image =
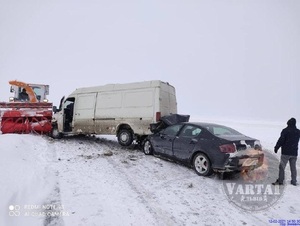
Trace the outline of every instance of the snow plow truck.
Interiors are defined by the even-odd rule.
[[[15,133],[24,134],[31,133],[46,134],[50,133],[52,128],[51,124],[52,116],[52,103],[48,103],[47,96],[49,93],[49,85],[35,84],[29,84],[14,80],[16,81],[9,81],[10,86],[11,84],[10,92],[14,94],[13,97],[9,97],[9,102],[0,102],[0,133],[4,134],[9,133]]]

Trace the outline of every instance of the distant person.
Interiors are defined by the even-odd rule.
[[[25,88],[23,88],[22,91],[19,96],[20,101],[29,101],[29,97],[27,93]]]
[[[282,130],[280,137],[277,142],[275,147],[274,148],[274,152],[277,153],[279,148],[281,148],[281,157],[279,167],[279,176],[276,182],[272,183],[274,185],[283,185],[284,181],[285,173],[285,168],[287,164],[288,161],[290,165],[291,175],[291,184],[296,186],[297,184],[297,173],[296,164],[298,153],[298,146],[300,135],[300,131],[296,126],[296,118],[292,118],[288,120],[286,128]]]

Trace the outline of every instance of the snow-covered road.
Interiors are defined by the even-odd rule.
[[[120,148],[116,142],[96,139],[78,138],[72,138],[63,141],[63,145],[60,141],[55,141],[54,145],[59,161],[57,168],[60,174],[61,195],[65,210],[72,213],[70,217],[65,218],[66,225],[194,225],[200,225],[205,222],[209,225],[225,225],[227,221],[231,222],[236,221],[244,222],[244,218],[238,219],[229,212],[237,210],[233,207],[228,208],[228,201],[222,190],[222,181],[217,178],[206,178],[197,176],[192,170],[182,166],[150,156],[146,156],[137,149]],[[67,145],[68,149],[63,148]]]
[[[183,166],[151,156],[145,156],[138,148],[132,147],[126,148],[120,147],[114,139],[98,137],[73,137],[56,140],[46,137],[31,135],[0,135],[0,142],[1,151],[0,170],[1,182],[0,195],[2,201],[0,205],[0,225],[29,225],[42,225],[46,226],[61,225],[69,226],[116,225],[280,225],[276,223],[271,223],[271,220],[300,220],[299,192],[300,186],[287,185],[283,197],[274,205],[267,210],[258,212],[247,212],[240,209],[230,203],[223,190],[223,181],[216,176],[208,177],[198,177],[193,170]],[[289,171],[287,167],[287,181],[289,178]],[[298,160],[298,171],[300,165]],[[19,216],[14,215],[19,212]]]

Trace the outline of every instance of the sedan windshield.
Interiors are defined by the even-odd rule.
[[[235,130],[231,128],[223,126],[217,125],[211,125],[206,127],[213,135],[218,136],[231,136],[242,135],[242,134]]]

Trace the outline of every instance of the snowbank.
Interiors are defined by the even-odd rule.
[[[55,184],[55,173],[49,164],[49,160],[53,154],[49,150],[49,144],[39,136],[27,135],[6,134],[0,136],[0,152],[1,156],[0,161],[1,182],[0,191],[0,211],[1,215],[0,220],[0,225],[23,225],[43,225],[44,217],[31,216],[35,214],[30,212],[29,216],[25,216],[26,212],[34,205],[36,207],[45,203]]]

